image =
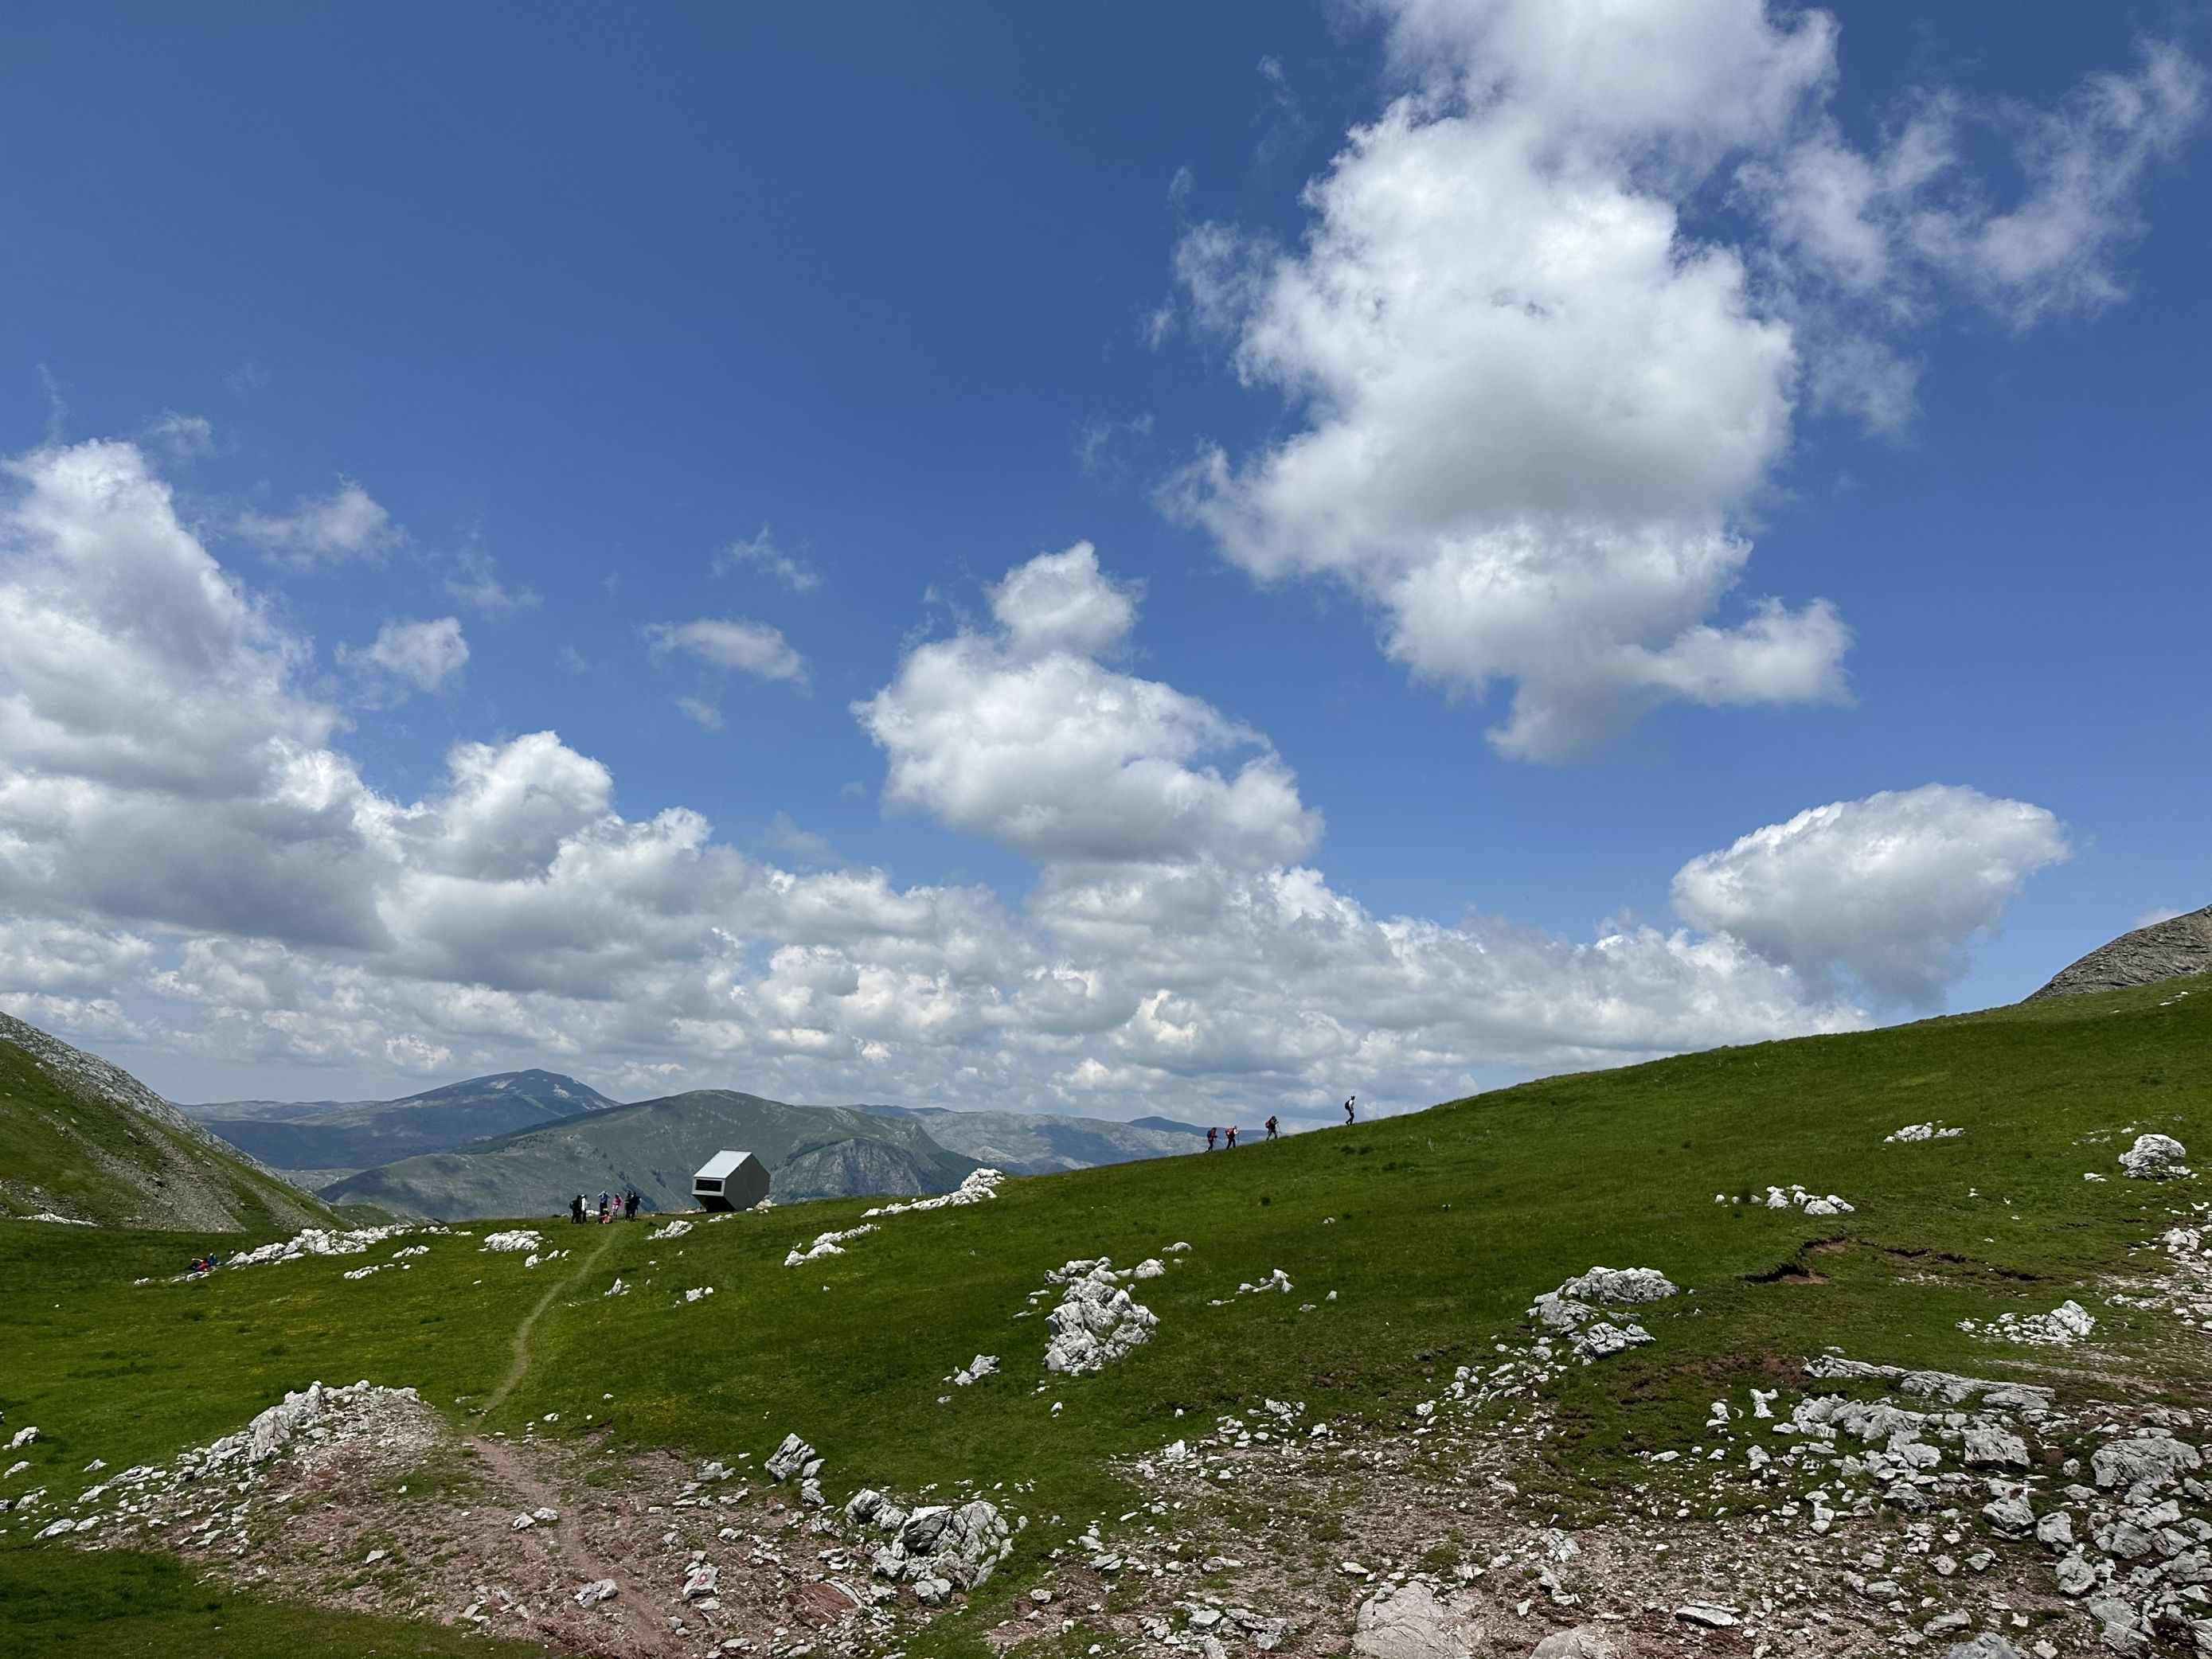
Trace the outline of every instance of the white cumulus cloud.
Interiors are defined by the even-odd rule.
[[[1910,409],[1911,373],[1890,342],[1934,280],[1966,288],[2021,321],[2109,295],[2106,261],[2132,229],[2137,180],[2196,118],[2200,76],[2178,52],[2154,49],[2139,76],[2097,76],[2055,114],[2013,116],[2026,182],[2008,207],[1957,161],[1950,136],[1966,106],[1939,99],[1879,156],[1852,151],[1827,112],[1838,83],[1834,19],[1746,0],[1377,0],[1405,90],[1306,187],[1306,234],[1285,251],[1216,223],[1193,228],[1176,252],[1178,283],[1194,321],[1230,338],[1239,377],[1282,396],[1294,416],[1290,434],[1239,458],[1215,448],[1173,480],[1165,499],[1260,580],[1314,576],[1345,584],[1376,610],[1386,652],[1419,678],[1476,697],[1510,685],[1510,708],[1490,736],[1505,754],[1554,761],[1599,746],[1658,703],[1789,703],[1841,698],[1849,630],[1828,603],[1739,594],[1751,552],[1747,519],[1790,444],[1795,410],[1808,394],[1893,422]],[[1750,221],[1724,228],[1700,217],[1705,204],[1740,180]]]
[[[1083,860],[1178,860],[1208,854],[1240,866],[1298,859],[1319,836],[1320,818],[1300,802],[1291,772],[1256,733],[1186,693],[1104,666],[1097,659],[1123,649],[1136,615],[1135,596],[1104,576],[1088,543],[1017,566],[991,593],[995,632],[969,631],[912,650],[891,684],[854,711],[890,758],[886,805],[927,812],[962,832],[987,836],[1036,858]],[[1241,752],[1249,757],[1225,772],[1221,763]]]
[[[1740,903],[1717,923],[1665,929],[1622,923],[1574,941],[1472,910],[1453,921],[1374,915],[1311,865],[1322,824],[1264,738],[1200,699],[1126,672],[1138,600],[1084,545],[1019,565],[992,591],[989,623],[913,647],[858,715],[887,754],[886,800],[1039,860],[1035,884],[1012,903],[985,887],[898,884],[790,831],[769,836],[789,865],[741,851],[684,805],[624,817],[611,769],[548,731],[453,745],[439,779],[414,799],[383,793],[337,743],[337,713],[300,689],[312,653],[208,554],[137,448],[96,442],[17,457],[0,499],[0,1004],[155,1068],[179,1055],[308,1066],[468,1072],[550,1064],[639,1091],[732,1083],[774,1096],[1237,1117],[1321,1109],[1353,1087],[1378,1105],[1425,1104],[1508,1076],[1864,1023],[1823,974],[1838,952],[1808,921],[1779,945]],[[1979,918],[2009,890],[1984,882]]]
[[[1930,785],[1811,809],[1688,862],[1674,877],[1672,894],[1676,912],[1695,927],[1729,936],[1818,985],[1840,968],[1882,1000],[1929,1010],[1940,1006],[1943,988],[1966,970],[1965,949],[1975,934],[1996,931],[2005,907],[2033,873],[2069,856],[2064,829],[2047,809],[1956,786]]]

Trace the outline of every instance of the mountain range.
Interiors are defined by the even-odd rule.
[[[618,1103],[579,1081],[545,1071],[532,1069],[465,1080],[396,1100],[291,1103],[258,1101],[213,1103],[186,1107],[182,1110],[223,1139],[308,1187],[321,1187],[366,1169],[614,1107]]]
[[[851,1109],[794,1106],[733,1091],[708,1090],[594,1111],[450,1150],[407,1158],[335,1182],[322,1190],[333,1202],[371,1204],[399,1214],[452,1220],[560,1213],[572,1195],[636,1190],[648,1209],[691,1209],[691,1173],[719,1148],[750,1151],[771,1169],[771,1197],[779,1201],[856,1194],[916,1195],[951,1190],[978,1162],[948,1151],[913,1119]]]
[[[537,1069],[469,1079],[392,1101],[216,1102],[182,1108],[202,1126],[301,1187],[343,1203],[371,1203],[403,1213],[453,1219],[531,1212],[556,1196],[635,1188],[651,1208],[688,1207],[690,1171],[720,1146],[754,1152],[770,1165],[776,1200],[944,1191],[980,1164],[1017,1174],[1042,1174],[1194,1151],[1197,1130],[1158,1119],[1137,1125],[1065,1115],[866,1104],[847,1107],[799,1106],[726,1091],[700,1091],[626,1107],[575,1079]]]

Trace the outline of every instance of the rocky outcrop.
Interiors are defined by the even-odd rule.
[[[1065,1285],[1061,1303],[1046,1314],[1050,1335],[1045,1361],[1048,1371],[1077,1376],[1098,1370],[1148,1340],[1159,1322],[1151,1309],[1135,1302],[1116,1281],[1130,1275],[1115,1272],[1107,1258],[1073,1261],[1048,1274],[1048,1279]]]
[[[1551,1329],[1569,1334],[1571,1351],[1585,1364],[1653,1340],[1640,1323],[1611,1323],[1601,1311],[1605,1304],[1636,1304],[1659,1301],[1679,1294],[1679,1288],[1655,1268],[1617,1269],[1599,1266],[1565,1281],[1554,1291],[1540,1294],[1528,1313]]]
[[[2106,991],[2212,971],[2212,905],[2130,932],[2075,961],[2026,1000],[2030,1000]]]

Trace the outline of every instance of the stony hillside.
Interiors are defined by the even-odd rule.
[[[2212,905],[2133,931],[2076,960],[2027,1000],[2084,994],[2156,982],[2212,971]]]
[[[689,1208],[690,1174],[719,1148],[751,1151],[770,1167],[777,1200],[865,1193],[907,1196],[949,1190],[976,1164],[945,1150],[911,1117],[886,1117],[850,1109],[793,1106],[736,1091],[708,1090],[610,1109],[446,1152],[402,1159],[343,1180],[322,1190],[334,1202],[374,1204],[398,1213],[452,1220],[555,1213],[576,1193],[635,1189],[652,1210]]]
[[[21,1021],[0,1013],[0,1213],[51,1216],[106,1225],[224,1233],[321,1224],[333,1219],[328,1207],[210,1133],[125,1071]]]
[[[964,1186],[945,1199],[835,1201],[623,1228],[433,1227],[294,1241],[209,1278],[178,1279],[169,1240],[0,1221],[0,1282],[41,1286],[12,1304],[0,1389],[20,1467],[0,1479],[0,1603],[50,1609],[38,1650],[239,1659],[448,1651],[458,1631],[544,1653],[815,1659],[1848,1659],[1909,1651],[1936,1659],[2181,1659],[2212,1646],[2212,975],[1838,1036],[1754,1045],[1538,1083],[1236,1152]],[[295,1645],[240,1641],[293,1611]]]
[[[321,1176],[311,1184],[322,1186],[352,1173],[419,1154],[436,1152],[613,1107],[618,1103],[575,1079],[534,1069],[466,1079],[396,1100],[290,1103],[270,1102],[213,1103],[182,1109],[229,1143],[288,1176],[311,1171]]]

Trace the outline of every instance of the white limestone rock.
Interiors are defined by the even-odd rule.
[[[781,1481],[799,1473],[806,1464],[817,1457],[814,1449],[795,1434],[787,1434],[779,1446],[764,1462],[763,1468],[771,1479]]]
[[[2129,1151],[2118,1155],[2118,1161],[2130,1178],[2154,1180],[2185,1176],[2191,1173],[2180,1162],[2186,1155],[2185,1148],[2179,1140],[2161,1133],[2151,1133],[2140,1135]]]
[[[2101,1488],[2124,1487],[2145,1497],[2153,1496],[2203,1467],[2203,1458],[2197,1447],[2166,1436],[2147,1435],[2110,1442],[2094,1451],[2090,1462],[2095,1484]]]
[[[1099,1370],[1149,1340],[1158,1322],[1152,1310],[1133,1300],[1127,1291],[1114,1282],[1110,1261],[1103,1258],[1091,1261],[1072,1261],[1047,1277],[1065,1284],[1060,1302],[1046,1314],[1049,1333],[1045,1362],[1048,1370],[1062,1375],[1079,1375]]]
[[[1416,1581],[1381,1589],[1361,1603],[1357,1613],[1352,1647],[1367,1659],[1462,1659],[1471,1651],[1469,1624],[1465,1615],[1449,1603],[1439,1600],[1428,1587]]]
[[[2027,1467],[2029,1460],[2026,1441],[2021,1437],[1993,1426],[1969,1428],[1964,1437],[1964,1461],[1971,1467],[1992,1468]]]

